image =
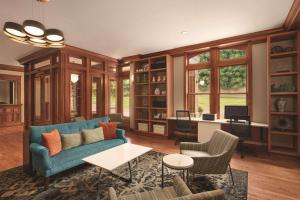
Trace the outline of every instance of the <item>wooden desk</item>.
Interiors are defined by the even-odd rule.
[[[211,137],[215,129],[220,129],[225,131],[229,131],[229,124],[228,120],[224,119],[219,119],[211,121],[205,120],[201,118],[191,118],[192,123],[198,125],[197,131],[198,133],[198,142],[204,142],[208,141]],[[251,127],[254,127],[251,131],[251,140],[255,141],[262,144],[262,145],[266,145],[267,143],[267,136],[268,124],[263,123],[251,122]],[[167,121],[168,125],[168,136],[171,137],[175,128],[175,125],[176,117],[169,117]]]

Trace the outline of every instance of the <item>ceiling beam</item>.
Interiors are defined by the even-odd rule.
[[[300,0],[294,0],[294,1],[290,10],[285,21],[283,26],[286,31],[289,31],[296,28],[299,28],[300,22]]]
[[[0,70],[15,71],[20,72],[24,72],[24,68],[20,66],[8,65],[4,64],[0,64]]]

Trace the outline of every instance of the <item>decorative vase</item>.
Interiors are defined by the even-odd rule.
[[[286,112],[286,108],[287,102],[285,98],[282,97],[278,98],[275,102],[275,106],[278,112]]]

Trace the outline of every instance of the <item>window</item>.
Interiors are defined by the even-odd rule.
[[[247,105],[246,97],[247,76],[247,70],[246,65],[238,65],[234,66],[230,66],[222,67],[219,69],[220,99],[219,103],[220,107],[220,118],[224,118],[224,111],[225,105]]]
[[[220,50],[220,54],[219,58],[220,60],[237,59],[241,59],[246,57],[246,52],[245,50],[235,49],[222,49]]]
[[[92,99],[91,97],[92,105],[92,116],[94,117],[98,117],[103,115],[104,114],[103,99],[103,77],[93,77],[92,80]]]
[[[129,79],[123,79],[122,82],[122,102],[123,116],[128,117],[129,117],[129,107],[130,91],[130,83]]]
[[[81,82],[80,78],[81,78],[79,74],[71,74],[70,77],[70,110],[71,118],[77,117],[81,116],[81,91],[80,82]]]
[[[202,52],[204,53],[200,53],[189,58],[188,63],[191,64],[198,64],[209,63],[210,61],[210,52]]]
[[[209,113],[210,111],[210,91],[211,83],[210,85],[211,77],[211,69],[201,69],[197,70],[190,70],[188,73],[188,81],[189,87],[188,85],[189,90],[188,93],[189,109],[191,112],[198,113]]]
[[[110,80],[109,83],[109,113],[116,113],[117,111],[117,81],[115,80]]]
[[[240,45],[238,46],[217,48],[213,48],[205,52],[187,54],[186,58],[187,60],[186,72],[187,78],[187,109],[195,113],[217,113],[219,118],[224,118],[224,109],[225,105],[246,105],[250,102],[248,98],[250,97],[248,89],[249,81],[249,73],[248,75],[249,67],[248,62],[249,58],[247,56],[248,45]]]

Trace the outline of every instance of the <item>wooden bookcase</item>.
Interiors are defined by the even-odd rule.
[[[300,36],[299,32],[294,31],[284,33],[276,34],[268,36],[268,92],[269,114],[268,118],[269,126],[269,138],[268,148],[270,152],[293,156],[300,156],[300,98],[299,93],[300,87],[299,74],[300,54],[299,50],[300,42]]]
[[[134,128],[137,132],[144,133],[150,135],[156,135],[167,136],[167,117],[172,116],[173,112],[173,67],[172,60],[171,56],[167,55],[160,56],[143,59],[138,60],[134,62],[134,108],[135,112],[134,117]],[[159,127],[162,132],[155,129]]]

